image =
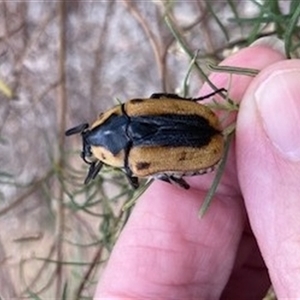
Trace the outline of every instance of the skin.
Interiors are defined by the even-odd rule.
[[[300,183],[300,139],[299,135],[300,121],[300,61],[285,61],[283,54],[265,45],[257,45],[242,50],[225,60],[222,64],[233,66],[244,66],[262,70],[260,74],[254,78],[234,75],[231,80],[230,97],[242,103],[237,118],[236,138],[232,146],[225,172],[214,199],[208,211],[202,219],[198,219],[197,214],[207,190],[212,182],[213,174],[186,178],[192,188],[187,191],[157,180],[138,201],[134,210],[115,247],[105,270],[101,276],[94,299],[262,299],[272,282],[278,298],[295,298],[300,296]],[[215,73],[211,78],[218,87],[227,87],[229,76],[223,73]],[[200,94],[205,94],[212,91],[205,85]]]

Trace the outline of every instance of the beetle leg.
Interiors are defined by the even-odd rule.
[[[190,188],[189,184],[182,178],[178,178],[171,176],[170,177],[170,182],[173,184],[177,185],[182,188],[187,190],[188,189]]]
[[[124,167],[125,173],[127,177],[129,182],[133,188],[138,188],[139,186],[138,178],[133,176],[132,177],[132,172],[129,166],[128,160],[129,156],[129,152],[130,152],[132,146],[132,142],[129,142],[124,150]]]
[[[228,92],[227,91],[225,88],[222,88],[218,89],[209,94],[196,98],[190,98],[182,97],[176,94],[168,93],[155,93],[150,96],[151,99],[160,99],[164,98],[178,100],[185,100],[196,101],[200,101],[208,98],[215,95],[216,94],[224,92]]]
[[[156,177],[160,180],[171,184],[170,178],[168,176],[164,175],[162,176]]]
[[[88,173],[85,179],[84,184],[88,184],[91,180],[95,179],[95,178],[100,171],[103,165],[104,164],[100,161],[95,162],[91,163],[90,164],[90,165]]]
[[[128,180],[131,186],[135,189],[137,189],[139,186],[139,182],[137,177],[134,177],[126,173],[125,173]]]
[[[83,150],[80,155],[80,156],[85,163],[91,165],[92,163],[86,159],[85,153]]]
[[[165,182],[176,185],[184,189],[189,189],[190,187],[188,183],[182,178],[178,178],[171,175],[172,176],[169,176],[165,174],[158,177],[158,179],[159,179]]]

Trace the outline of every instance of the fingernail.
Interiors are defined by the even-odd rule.
[[[299,81],[300,75],[300,69],[288,69],[274,72],[261,83],[255,94],[255,98],[259,112],[261,116],[265,132],[274,146],[285,158],[294,161],[300,161],[300,85]]]
[[[274,36],[269,36],[271,37],[264,37],[257,40],[250,45],[251,47],[256,46],[266,46],[284,55],[285,55],[285,49],[284,42],[280,39]]]

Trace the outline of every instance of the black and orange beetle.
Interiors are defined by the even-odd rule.
[[[137,188],[139,184],[138,177],[154,177],[164,181],[177,184],[188,190],[189,186],[182,177],[202,174],[212,170],[220,160],[223,154],[224,139],[218,118],[211,109],[196,102],[210,97],[218,93],[226,91],[225,89],[219,89],[208,95],[197,98],[183,98],[173,94],[166,94],[162,93],[154,94],[145,99],[133,99],[125,103],[116,106],[101,114],[97,120],[91,126],[85,123],[65,131],[67,136],[80,133],[82,137],[83,147],[81,154],[82,159],[90,165],[85,184],[95,178],[104,164],[121,169],[125,172],[132,186]]]

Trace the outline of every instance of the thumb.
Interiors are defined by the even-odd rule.
[[[265,69],[254,79],[241,104],[237,125],[237,158],[238,176],[250,222],[269,272],[275,290],[279,298],[300,297],[300,161],[300,60],[290,60],[276,63]]]

